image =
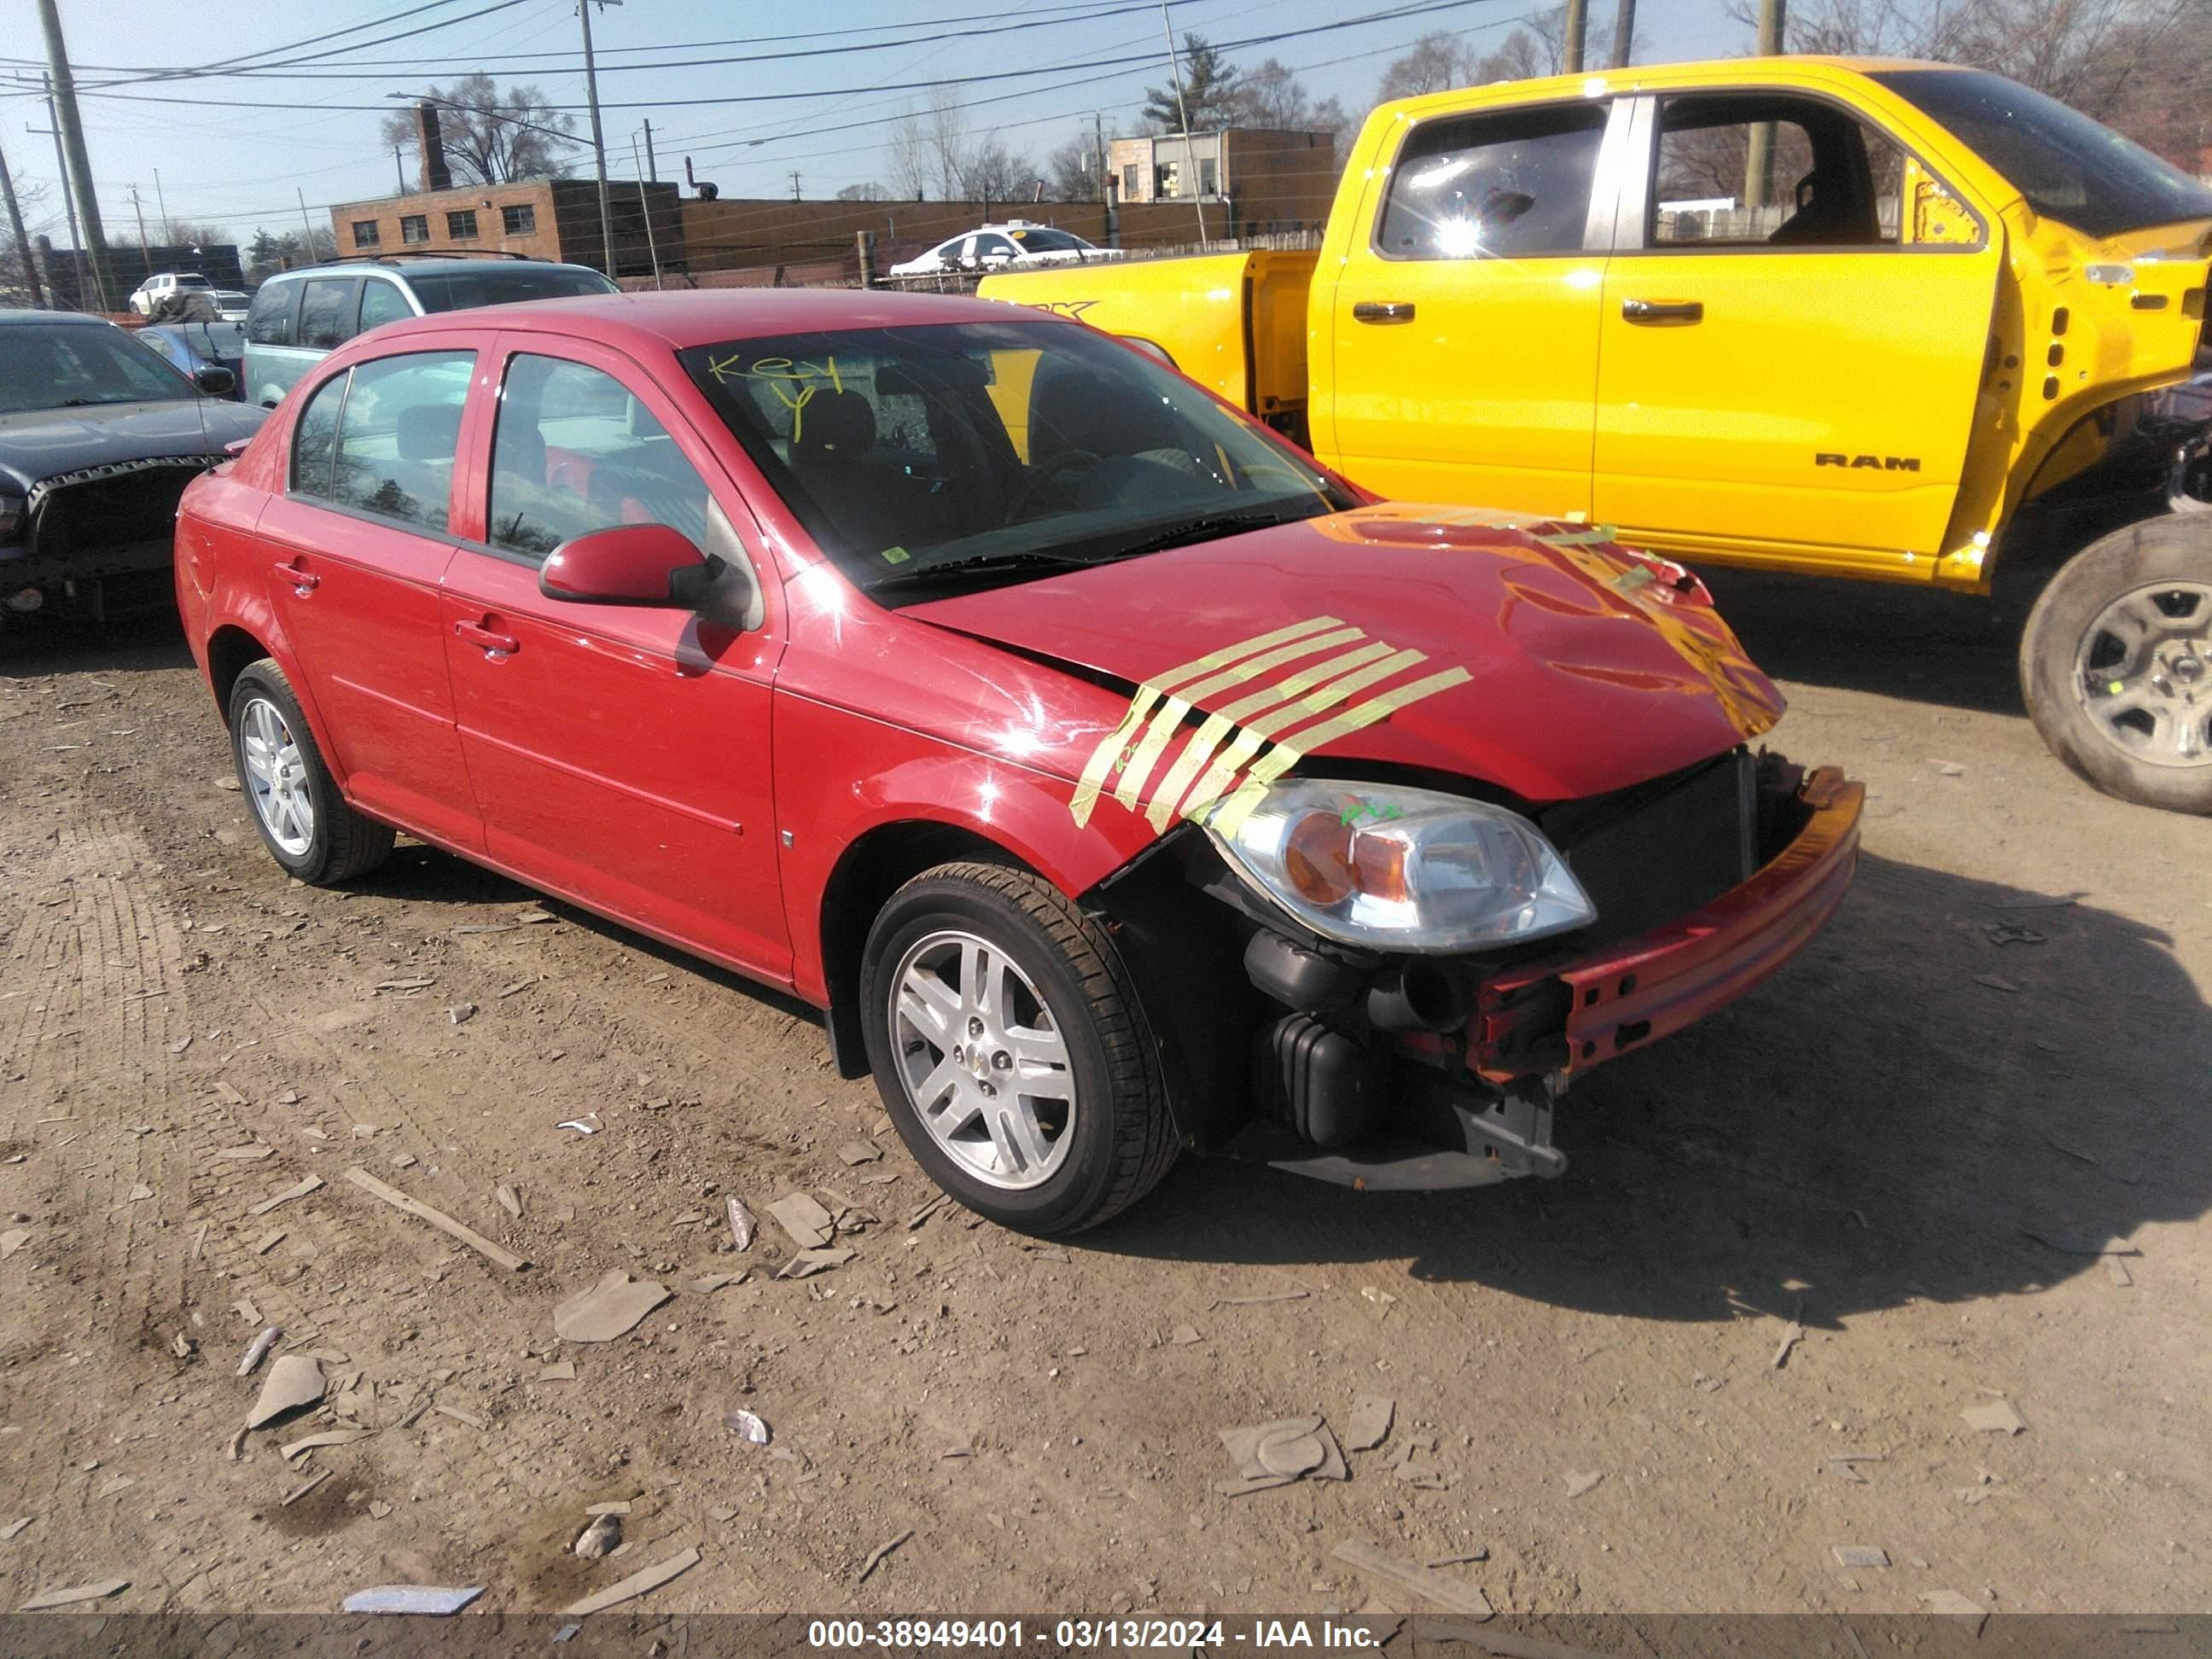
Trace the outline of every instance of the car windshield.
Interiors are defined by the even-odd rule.
[[[244,332],[242,324],[216,321],[176,325],[174,336],[182,342],[193,358],[204,362],[235,360],[243,356]]]
[[[1962,68],[1878,71],[1872,77],[1942,123],[2011,183],[2034,211],[2096,238],[2212,216],[2212,190],[2142,148],[2063,104],[1997,75]]]
[[[1025,252],[1083,251],[1091,246],[1072,234],[1051,228],[1024,228],[1009,230],[1006,234]]]
[[[408,273],[408,283],[428,313],[537,300],[603,295],[619,292],[616,285],[597,271],[571,268],[493,265],[459,271]]]
[[[864,329],[738,340],[681,352],[685,368],[814,539],[854,582],[890,603],[1029,579],[1068,565],[1102,562],[1348,507],[1352,498],[1309,460],[1164,367],[1082,325],[1013,320]]]
[[[0,413],[114,404],[197,398],[198,391],[173,368],[117,328],[103,325],[43,325],[33,324],[0,327]]]

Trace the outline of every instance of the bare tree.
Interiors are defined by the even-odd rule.
[[[1032,161],[1009,149],[994,132],[979,135],[969,130],[955,88],[933,88],[926,106],[910,111],[894,124],[886,153],[892,185],[900,196],[922,199],[933,190],[939,199],[1012,200],[1030,196],[1040,174]]]
[[[1474,66],[1467,51],[1455,35],[1438,30],[1419,37],[1407,52],[1387,64],[1378,87],[1376,101],[1379,103],[1449,89],[1471,83]]]
[[[893,199],[891,191],[881,183],[868,181],[851,184],[839,189],[836,193],[836,199],[842,201],[879,202]]]
[[[1102,164],[1091,136],[1078,134],[1057,148],[1046,159],[1044,174],[1048,198],[1064,202],[1094,201],[1100,198],[1101,185],[1096,171]]]
[[[483,185],[566,175],[566,154],[576,146],[574,117],[553,108],[536,85],[510,87],[503,94],[490,76],[481,72],[466,76],[447,88],[433,87],[419,100],[434,105],[439,118],[441,143],[456,184]],[[414,113],[404,109],[386,117],[380,127],[383,146],[413,152],[418,149]]]
[[[161,224],[155,240],[165,246],[204,247],[230,243],[233,240],[232,233],[226,227],[172,218]]]

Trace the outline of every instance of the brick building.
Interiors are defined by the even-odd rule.
[[[440,254],[492,250],[609,270],[601,233],[597,184],[592,179],[562,179],[434,189],[402,196],[337,204],[330,211],[339,255]],[[663,271],[685,270],[684,218],[675,184],[623,181],[609,185],[609,220],[612,240],[612,276],[650,276],[656,252]]]
[[[1231,127],[1217,131],[1115,139],[1109,146],[1109,182],[1122,206],[1174,201],[1219,204],[1225,209],[1223,234],[1252,235],[1307,228],[1326,221],[1338,180],[1333,132]]]

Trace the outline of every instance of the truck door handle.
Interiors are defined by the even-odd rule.
[[[1702,320],[1704,312],[1702,302],[1693,301],[1656,301],[1630,298],[1623,301],[1620,312],[1625,320],[1637,323],[1698,322]]]
[[[519,652],[520,641],[513,636],[497,632],[479,623],[466,622],[456,622],[455,635],[488,652],[496,652],[509,655]]]
[[[1355,320],[1365,323],[1401,323],[1413,320],[1417,307],[1412,302],[1364,301],[1354,303],[1352,315]]]
[[[320,577],[299,568],[299,559],[295,557],[292,560],[276,562],[274,567],[276,572],[291,586],[298,595],[304,596],[319,586]]]

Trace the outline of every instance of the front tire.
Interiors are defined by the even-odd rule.
[[[264,658],[240,672],[229,698],[228,720],[239,782],[266,849],[289,873],[310,884],[333,885],[365,872],[386,860],[395,844],[393,830],[356,811],[346,802],[326,767],[285,674],[273,659]]]
[[[1099,1223],[1140,1198],[1162,1179],[1179,1150],[1175,1126],[1128,975],[1103,932],[1048,883],[1025,871],[984,863],[938,866],[901,887],[878,914],[866,945],[860,990],[866,1046],[880,1095],[908,1149],[939,1187],[969,1208],[1010,1229],[1042,1235],[1069,1233]]]
[[[2212,514],[2151,518],[2100,538],[2061,568],[2034,605],[2022,637],[2019,660],[2022,692],[2031,718],[2051,750],[2078,775],[2107,793],[2136,804],[2191,814],[2212,814]]]

